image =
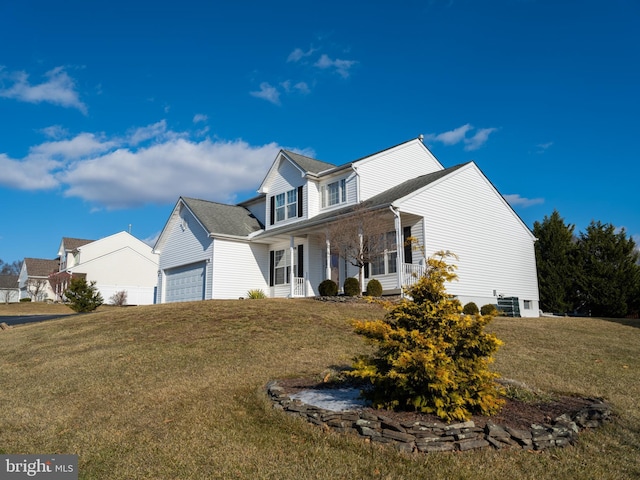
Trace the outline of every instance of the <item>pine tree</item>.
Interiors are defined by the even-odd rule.
[[[543,310],[549,312],[564,313],[574,310],[574,298],[576,269],[575,264],[576,244],[573,234],[575,225],[566,225],[556,209],[550,217],[545,216],[543,222],[535,222],[533,232],[537,240],[535,244],[536,260],[540,293],[540,303]]]
[[[501,343],[496,337],[483,331],[493,317],[477,315],[462,315],[461,303],[445,292],[445,282],[455,280],[454,266],[447,264],[443,255],[427,259],[427,273],[407,290],[411,300],[388,306],[389,310],[384,320],[354,322],[355,331],[379,347],[374,355],[364,355],[357,358],[351,376],[368,381],[372,388],[364,390],[363,394],[370,399],[375,407],[432,413],[446,420],[466,420],[473,414],[494,414],[501,408],[503,401],[495,381],[498,375],[488,370],[491,357]]]
[[[103,304],[103,299],[100,293],[95,286],[96,282],[94,281],[87,283],[84,278],[76,277],[77,278],[72,278],[67,289],[65,290],[64,295],[68,299],[70,308],[79,313],[91,312]]]
[[[623,227],[616,234],[616,229],[613,225],[592,221],[585,233],[581,233],[578,243],[578,261],[580,272],[578,276],[579,297],[593,316],[624,317],[637,303],[637,295],[640,290],[640,268],[637,263],[639,255],[635,247],[635,242],[627,236]]]

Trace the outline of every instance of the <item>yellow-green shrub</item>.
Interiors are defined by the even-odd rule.
[[[432,413],[445,420],[466,420],[473,414],[487,415],[499,412],[503,402],[495,380],[499,376],[488,369],[493,355],[501,343],[496,337],[483,331],[493,317],[487,316],[462,316],[460,303],[445,291],[445,282],[456,279],[455,267],[445,262],[445,252],[436,257],[428,258],[427,271],[407,292],[411,299],[389,307],[384,320],[354,322],[355,331],[378,347],[374,355],[364,355],[356,358],[351,375],[369,382],[372,388],[364,390],[364,395],[372,401],[375,407],[399,410],[414,410],[426,413]]]

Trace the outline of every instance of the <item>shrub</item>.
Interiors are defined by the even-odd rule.
[[[497,316],[499,312],[496,306],[492,304],[486,304],[481,307],[480,311],[481,315],[484,315]]]
[[[320,296],[335,296],[338,292],[338,288],[337,284],[333,280],[327,279],[320,283],[318,290]]]
[[[445,420],[468,420],[472,414],[486,415],[497,413],[504,402],[500,397],[501,390],[494,380],[499,376],[488,369],[492,355],[502,343],[496,337],[483,331],[492,318],[488,316],[461,316],[461,304],[446,292],[444,282],[455,280],[454,266],[445,262],[446,253],[440,253],[438,257],[428,258],[427,271],[407,292],[412,299],[390,306],[384,320],[354,322],[355,331],[369,340],[378,349],[371,355],[363,355],[355,359],[353,371],[348,375],[369,382],[372,388],[363,390],[363,395],[371,400],[375,407],[402,410],[408,409],[436,415]]]
[[[94,281],[87,283],[84,278],[76,277],[78,278],[72,278],[67,289],[65,290],[64,295],[68,299],[70,308],[79,313],[90,312],[102,305],[103,301],[102,296],[95,286],[96,282]]]
[[[468,302],[470,303],[465,304],[463,308],[463,313],[467,315],[477,315],[479,312],[478,306],[473,302]]]
[[[118,306],[123,306],[127,305],[127,292],[123,290],[115,293],[111,296],[109,300],[111,305]]]
[[[266,295],[262,289],[252,289],[247,292],[247,298],[252,299],[265,299]]]
[[[361,294],[360,284],[357,278],[349,277],[345,279],[344,286],[344,294],[348,296],[357,296]]]
[[[377,297],[381,297],[383,291],[381,283],[376,279],[373,279],[368,282],[366,289],[366,295],[368,296]]]
[[[30,302],[33,300],[29,297],[24,297],[19,300],[19,302]]]

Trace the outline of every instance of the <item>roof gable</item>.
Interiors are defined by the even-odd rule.
[[[94,242],[94,240],[82,239],[67,237],[63,237],[58,251],[58,255],[61,256],[66,252],[72,252],[85,245]]]
[[[0,276],[0,289],[18,289],[18,275],[12,274],[5,274]]]
[[[224,204],[203,200],[184,197],[180,198],[210,235],[216,234],[245,237],[263,228],[262,224],[257,220],[249,210],[241,206]]]
[[[281,150],[276,157],[260,186],[258,192],[262,194],[268,192],[270,183],[278,171],[280,165],[283,161],[287,161],[292,165],[300,172],[300,176],[303,177],[310,174],[315,176],[327,170],[337,168],[332,164],[286,150]]]
[[[28,258],[24,258],[24,266],[26,270],[29,277],[48,277],[52,273],[59,271],[59,260],[57,259],[52,260],[46,259]]]

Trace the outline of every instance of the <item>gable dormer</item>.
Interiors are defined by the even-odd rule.
[[[334,165],[285,150],[281,150],[262,183],[258,191],[265,196],[266,222],[266,230],[309,218],[318,208],[309,209],[310,203],[318,198],[317,176],[322,172],[336,167]]]

